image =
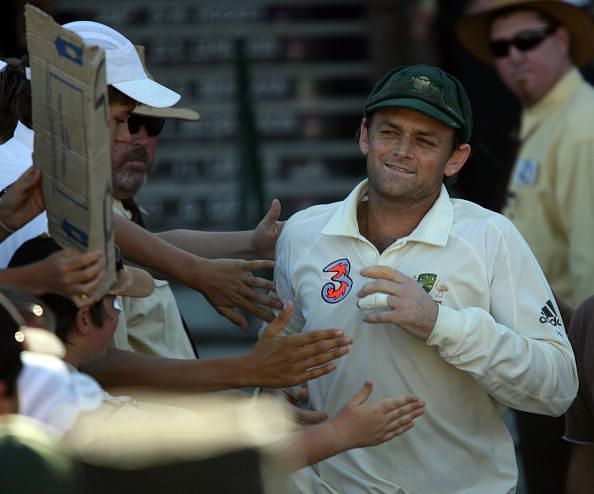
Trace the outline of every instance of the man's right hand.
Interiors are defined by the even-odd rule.
[[[295,420],[298,424],[305,425],[310,425],[322,422],[328,417],[326,412],[305,408],[302,406],[307,406],[309,394],[307,387],[302,387],[300,388],[286,388],[281,391],[281,396],[292,406]]]
[[[249,374],[249,386],[257,386],[273,388],[295,386],[329,373],[335,369],[335,365],[332,361],[347,354],[352,341],[351,337],[345,337],[343,331],[334,329],[320,330],[297,335],[281,336],[281,332],[290,319],[292,311],[292,306],[289,302],[282,312],[267,326],[247,359],[250,365]]]

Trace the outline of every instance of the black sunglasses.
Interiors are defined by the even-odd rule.
[[[145,128],[149,136],[158,136],[162,130],[165,123],[165,119],[156,117],[150,117],[132,114],[128,119],[128,125],[130,134],[137,134],[143,126]]]
[[[489,43],[490,50],[493,56],[497,58],[503,58],[508,56],[509,50],[512,45],[521,52],[525,52],[533,49],[539,45],[550,35],[555,32],[558,26],[556,25],[550,25],[542,29],[527,30],[519,32],[510,40],[494,40]]]

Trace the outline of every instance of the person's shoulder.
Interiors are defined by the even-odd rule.
[[[594,86],[584,80],[583,83],[579,85],[574,93],[573,98],[569,99],[558,116],[563,124],[563,129],[566,130],[568,125],[570,129],[589,135],[594,135],[591,125],[583,125],[591,120],[592,112],[594,112]],[[571,133],[565,131],[566,137],[571,137]]]
[[[324,227],[332,217],[341,202],[334,202],[334,203],[314,205],[294,213],[287,221],[283,228],[281,235],[290,236],[296,236],[300,237],[307,236],[309,237],[317,235]]]
[[[454,215],[451,233],[465,243],[473,246],[485,254],[489,251],[495,255],[503,245],[513,245],[519,249],[529,249],[525,240],[515,225],[503,215],[466,200],[458,199],[453,199],[454,209]]]
[[[503,215],[483,207],[473,202],[462,199],[452,199],[454,210],[454,224],[461,224],[468,227],[472,226],[476,227],[495,226],[505,231],[511,229],[515,230],[515,227],[511,221]]]

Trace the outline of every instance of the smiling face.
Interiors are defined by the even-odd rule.
[[[428,210],[439,194],[444,176],[451,176],[460,170],[468,157],[470,150],[469,144],[464,144],[453,150],[454,130],[437,120],[417,111],[405,108],[385,108],[377,111],[372,115],[369,122],[362,122],[359,144],[361,150],[367,158],[367,170],[369,181],[369,201],[377,199],[397,204],[426,205]]]
[[[531,49],[524,51],[520,51],[514,46],[510,46],[506,56],[495,58],[495,67],[504,84],[519,98],[524,106],[529,107],[540,101],[572,66],[569,51],[569,32],[561,26],[545,37],[543,41]],[[514,11],[514,12],[495,18],[491,25],[490,34],[490,41],[508,41],[514,39],[519,33],[543,30],[548,27],[547,21],[534,11]]]

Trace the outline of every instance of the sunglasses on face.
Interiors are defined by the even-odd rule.
[[[539,45],[549,36],[554,33],[558,26],[554,25],[550,25],[542,29],[527,30],[519,32],[510,40],[494,40],[489,42],[490,50],[493,56],[497,58],[503,58],[508,56],[510,47],[514,46],[518,51],[525,52],[533,49]]]
[[[163,128],[165,123],[165,119],[161,118],[153,117],[149,117],[138,115],[132,114],[128,119],[128,126],[130,134],[137,134],[143,126],[147,130],[148,135],[153,137],[159,135]]]

